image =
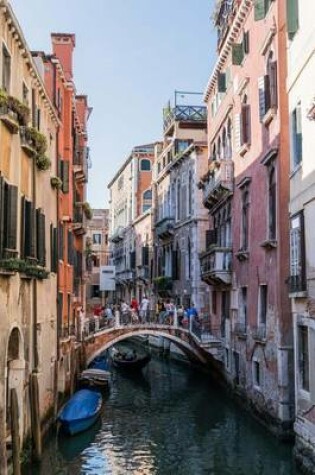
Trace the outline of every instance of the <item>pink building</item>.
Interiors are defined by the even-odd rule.
[[[206,235],[207,245],[200,258],[202,277],[211,287],[211,329],[221,338],[223,346],[223,371],[227,380],[255,414],[278,433],[285,433],[290,426],[294,414],[292,364],[293,359],[292,338],[292,326],[286,280],[289,274],[288,200],[289,194],[289,164],[288,109],[286,91],[278,85],[285,84],[286,70],[285,2],[277,1],[221,0],[215,13],[215,23],[218,33],[218,58],[204,95],[208,106],[208,126],[209,168],[199,185],[203,190],[203,201],[210,213],[210,229]]]

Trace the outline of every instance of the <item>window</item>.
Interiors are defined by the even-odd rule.
[[[269,170],[268,185],[268,190],[269,212],[268,222],[269,226],[269,236],[268,236],[270,240],[276,240],[276,221],[277,217],[276,194],[276,176],[275,167],[271,166]]]
[[[241,121],[240,125],[241,129],[240,128],[241,142],[241,146],[246,144],[250,144],[251,140],[251,123],[250,110],[250,106],[248,103],[248,99],[246,95],[245,95],[242,102],[241,109]]]
[[[298,292],[306,290],[305,259],[304,225],[304,218],[303,211],[297,215],[291,218],[290,223],[290,292]]]
[[[287,0],[287,28],[289,39],[292,40],[298,30],[299,26],[299,0]]]
[[[230,366],[229,353],[229,349],[227,348],[225,348],[225,361],[226,367],[228,370]]]
[[[229,320],[230,302],[230,292],[228,291],[222,291],[221,294],[221,333],[224,338],[225,336],[225,323],[228,318]]]
[[[212,312],[215,316],[217,313],[217,291],[214,290],[213,289],[211,294],[212,296]]]
[[[274,53],[270,52],[267,59],[266,68],[266,74],[258,78],[259,107],[259,118],[262,123],[266,114],[270,109],[276,109],[278,104],[277,79],[277,62],[273,58],[273,54]]]
[[[240,323],[243,324],[245,332],[246,332],[247,322],[247,287],[241,287],[240,292]]]
[[[240,382],[240,362],[239,353],[235,351],[233,351],[234,365],[235,385],[236,384],[238,385]]]
[[[10,92],[11,72],[11,57],[5,45],[3,45],[2,50],[2,88],[8,93]]]
[[[124,184],[124,178],[122,175],[120,178],[119,176],[118,185],[117,183],[118,189],[119,190],[121,190],[123,188]]]
[[[191,263],[192,265],[191,258],[191,243],[189,237],[188,239],[187,252],[188,266],[187,264],[188,274],[188,279],[190,279],[192,275],[191,274]]]
[[[90,297],[95,298],[99,298],[100,296],[100,289],[99,285],[93,285],[91,291],[92,289],[92,296]]]
[[[241,231],[241,250],[248,250],[249,238],[249,190],[245,189],[242,194],[242,210]]]
[[[143,171],[151,171],[151,164],[150,160],[146,159],[142,159],[140,162],[140,170]]]
[[[291,158],[293,170],[301,163],[302,159],[302,122],[301,105],[300,102],[291,114],[291,154]]]
[[[245,55],[249,53],[249,33],[248,31],[243,33],[243,37],[241,42],[239,43],[234,43],[232,46],[232,64],[235,65],[241,65],[244,59]]]
[[[176,221],[179,221],[181,218],[181,184],[179,179],[177,180],[176,189]]]
[[[253,360],[252,364],[253,376],[253,382],[254,386],[259,387],[261,386],[261,382],[260,367],[260,362],[256,360]]]
[[[189,171],[188,180],[188,214],[190,217],[193,213],[192,207],[193,195],[193,174],[191,170]]]
[[[101,245],[101,233],[99,233],[95,234],[97,233],[93,234],[93,244],[100,245]]]
[[[15,252],[17,248],[17,203],[18,191],[17,187],[6,183],[2,177],[0,177],[0,233],[1,237],[0,244],[0,254],[5,258],[15,257]]]
[[[143,200],[142,211],[143,213],[150,209],[151,209],[152,203],[152,190],[150,189],[148,190],[146,190],[143,194]]]
[[[265,326],[266,325],[267,315],[267,285],[264,284],[259,286],[259,297],[258,295],[259,300],[258,304],[259,308],[258,319],[259,317],[259,325]]]
[[[273,0],[254,0],[254,17],[255,21],[258,21],[264,19],[267,14],[271,4]],[[292,0],[288,0],[290,1]]]
[[[298,334],[299,340],[299,355],[300,377],[300,385],[305,391],[309,391],[309,359],[308,336],[308,327],[304,326],[300,326]]]
[[[227,129],[227,140],[226,157],[224,158],[230,159],[232,156],[232,126],[231,119],[228,120]]]
[[[28,106],[29,102],[29,92],[27,87],[25,83],[23,81],[22,92],[23,103]]]

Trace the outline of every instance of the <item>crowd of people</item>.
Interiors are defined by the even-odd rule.
[[[192,318],[197,325],[200,323],[198,312],[194,304],[188,305],[176,305],[172,299],[158,300],[155,309],[151,307],[151,303],[147,296],[144,296],[139,303],[134,296],[130,301],[122,300],[118,303],[109,303],[105,306],[96,306],[93,310],[93,317],[85,318],[82,308],[79,316],[81,332],[89,334],[102,328],[113,326],[118,313],[121,324],[131,324],[155,322],[156,323],[170,325],[176,324],[185,328],[189,328],[189,323]]]

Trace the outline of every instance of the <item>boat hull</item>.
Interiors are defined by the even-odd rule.
[[[61,423],[62,430],[69,435],[73,436],[74,435],[80,433],[89,429],[97,420],[100,414],[101,413],[98,413],[88,418],[71,421],[60,421]]]
[[[149,362],[151,359],[151,355],[147,355],[143,357],[139,358],[136,358],[136,360],[125,360],[121,359],[114,355],[112,359],[113,359],[113,365],[117,368],[122,370],[131,371],[136,371],[140,370],[146,366]]]

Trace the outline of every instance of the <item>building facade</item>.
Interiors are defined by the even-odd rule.
[[[185,93],[175,92],[175,105],[164,110],[164,131],[163,143],[156,148],[156,155],[153,186],[154,196],[154,244],[155,256],[154,279],[156,296],[161,299],[172,298],[179,304],[187,306],[194,303],[200,311],[204,312],[208,310],[208,296],[207,287],[200,279],[199,251],[204,245],[205,230],[208,224],[207,211],[202,205],[201,199],[202,193],[197,187],[198,182],[207,169],[207,130],[206,107],[202,105],[196,105],[201,97],[196,93]],[[180,102],[181,96],[185,96],[185,104]]]
[[[200,259],[202,277],[211,287],[211,322],[213,329],[222,339],[225,378],[256,415],[278,434],[287,434],[294,416],[293,365],[293,341],[287,283],[289,272],[289,230],[287,214],[289,195],[289,147],[287,94],[282,86],[286,80],[286,18],[285,1],[235,1],[223,0],[218,3],[214,18],[218,36],[218,58],[206,89],[205,97],[208,107],[208,127],[209,167],[200,184],[203,190],[203,201],[210,213],[210,225],[207,234],[207,246]]]
[[[87,315],[92,315],[94,308],[101,305],[105,305],[106,298],[107,296],[105,292],[100,291],[100,267],[105,266],[110,264],[110,258],[108,245],[109,223],[109,209],[92,209],[92,219],[87,221],[86,247],[85,258],[87,262],[86,268],[88,272],[86,297],[87,295],[86,310]]]
[[[57,242],[58,256],[58,329],[59,359],[58,390],[61,395],[70,390],[74,380],[70,375],[72,370],[75,366],[75,337],[77,333],[77,319],[80,307],[85,308],[85,260],[84,256],[85,246],[86,221],[91,212],[86,199],[86,190],[88,178],[88,169],[90,163],[87,132],[87,122],[90,112],[86,96],[77,95],[75,87],[73,65],[73,59],[75,44],[75,35],[66,33],[53,33],[51,37],[52,41],[52,54],[49,55],[41,52],[34,52],[33,57],[44,80],[47,91],[58,115],[59,123],[57,134],[57,157],[58,165],[54,181],[58,198],[58,225],[54,238]]]
[[[0,302],[1,313],[0,332],[1,347],[0,356],[0,472],[6,475],[9,456],[7,449],[12,444],[11,424],[13,413],[18,413],[18,428],[20,439],[20,449],[33,430],[38,432],[52,415],[56,396],[56,383],[55,372],[57,361],[57,266],[55,233],[57,228],[57,193],[52,180],[57,174],[57,143],[58,115],[45,89],[44,82],[25,41],[23,34],[10,6],[6,1],[1,1],[0,24],[1,49],[0,56],[1,83],[0,98]],[[35,444],[36,453],[40,452],[40,446]]]
[[[124,299],[129,302],[133,296],[139,296],[143,290],[144,282],[141,277],[143,272],[147,276],[146,268],[150,253],[149,244],[151,240],[151,230],[147,237],[137,235],[142,217],[151,215],[152,199],[152,169],[154,158],[154,144],[135,146],[128,158],[108,185],[110,193],[110,247],[112,262],[116,269],[116,288],[115,299]],[[143,252],[146,256],[142,263],[142,247],[148,248]],[[136,232],[134,226],[137,221]]]
[[[315,430],[314,417],[315,387],[315,374],[312,362],[315,346],[315,282],[314,278],[315,258],[313,246],[315,237],[313,224],[315,216],[315,168],[313,158],[315,108],[314,104],[315,92],[313,77],[315,73],[315,34],[314,30],[315,6],[300,0],[290,4],[287,14],[288,48],[288,77],[287,84],[289,100],[290,133],[290,268],[289,289],[292,307],[292,317],[294,328],[295,366],[296,420],[295,426],[296,438],[296,455],[299,462],[306,469],[306,473],[313,473],[315,469]]]

